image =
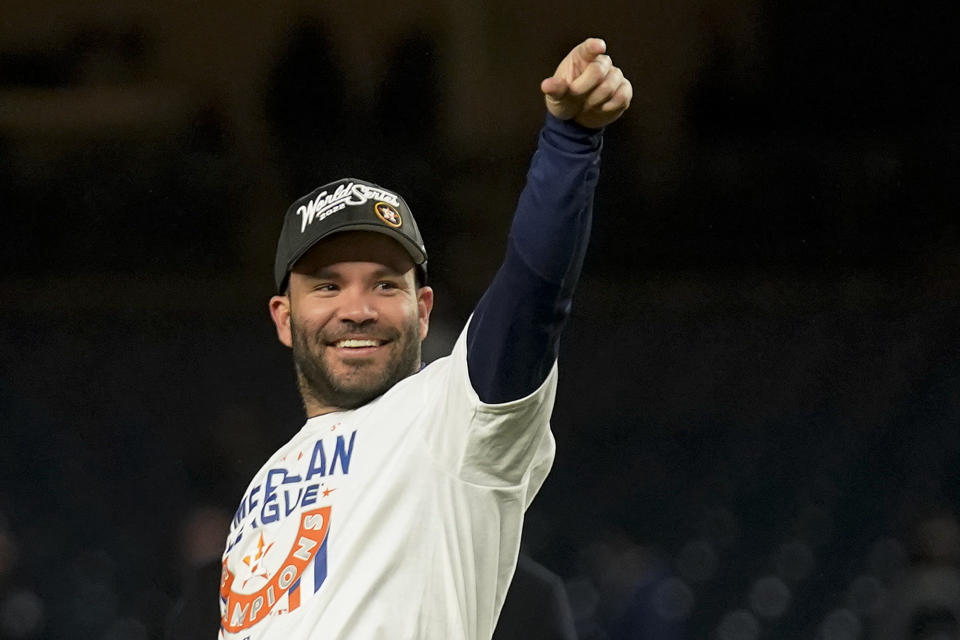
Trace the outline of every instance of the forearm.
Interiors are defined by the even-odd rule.
[[[571,121],[560,121],[548,115],[527,176],[527,183],[520,197],[510,232],[509,242],[519,253],[526,264],[546,281],[564,287],[573,287],[578,277],[589,236],[594,191],[598,180],[602,132],[584,128]]]
[[[471,381],[481,400],[488,403],[500,403],[524,397],[536,389],[545,379],[557,357],[560,335],[570,312],[574,289],[580,274],[589,237],[594,190],[599,176],[599,161],[602,133],[548,116],[512,223],[504,262],[474,312],[468,332],[468,367]]]

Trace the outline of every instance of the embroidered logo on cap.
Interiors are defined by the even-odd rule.
[[[339,184],[333,192],[322,191],[313,199],[297,208],[296,213],[301,219],[301,233],[305,232],[308,226],[315,221],[320,222],[332,214],[343,209],[347,206],[359,206],[372,199],[380,200],[377,206],[381,204],[394,207],[399,206],[399,198],[394,194],[380,188],[352,182]],[[392,226],[399,227],[401,223],[398,212],[394,208],[393,212],[397,217],[398,222],[394,224],[385,219]]]
[[[375,204],[374,208],[379,218],[391,227],[398,228],[402,225],[402,219],[399,213],[394,207],[387,203],[383,202],[379,202]]]

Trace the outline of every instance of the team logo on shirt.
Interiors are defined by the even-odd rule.
[[[225,606],[221,624],[224,629],[232,633],[243,631],[265,618],[280,603],[284,603],[287,611],[292,611],[300,606],[301,579],[312,565],[312,592],[316,592],[325,580],[327,572],[327,540],[331,507],[326,506],[300,514],[299,529],[294,536],[289,552],[283,557],[271,552],[275,547],[276,541],[269,541],[260,533],[254,550],[242,558],[241,575],[235,575],[229,570],[225,558],[222,570],[220,594]]]
[[[328,575],[328,542],[332,505],[321,506],[337,490],[338,480],[349,474],[357,432],[342,433],[342,424],[338,422],[320,437],[289,451],[271,466],[263,468],[261,476],[246,491],[234,516],[223,559],[220,591],[221,637],[249,638],[248,630],[269,618],[293,613],[319,592]]]
[[[399,228],[402,224],[402,219],[396,208],[385,202],[377,202],[374,207],[375,210],[379,218],[388,225],[394,228]]]

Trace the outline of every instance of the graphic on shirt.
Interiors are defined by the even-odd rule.
[[[223,559],[221,586],[221,625],[224,632],[235,633],[246,630],[269,616],[283,615],[297,610],[302,602],[319,591],[327,576],[327,544],[332,496],[343,478],[349,474],[357,432],[341,433],[342,424],[337,422],[321,437],[290,450],[274,465],[264,468],[256,481],[251,484],[235,514]]]
[[[244,580],[244,587],[253,578],[259,577],[268,578],[268,574],[262,564],[262,560],[266,553],[273,547],[273,543],[265,544],[262,532],[258,538],[256,554],[247,555],[242,558],[243,563],[249,567],[250,572],[250,576]]]
[[[230,554],[238,545],[246,546],[258,530],[271,525],[279,526],[299,511],[317,504],[321,498],[329,497],[333,489],[329,485],[332,478],[349,475],[356,437],[356,430],[348,434],[332,434],[298,450],[295,457],[292,453],[282,457],[281,464],[263,469],[260,477],[247,491],[234,515],[225,553]]]
[[[324,582],[327,572],[327,545],[331,508],[326,506],[300,514],[299,525],[285,556],[269,553],[275,542],[267,542],[262,532],[257,543],[256,552],[242,558],[245,570],[241,580],[229,570],[225,558],[222,571],[220,593],[225,605],[221,626],[231,633],[243,631],[265,618],[279,605],[285,604],[285,610],[277,610],[276,613],[290,612],[300,606],[301,578],[312,568],[311,592],[315,593]]]

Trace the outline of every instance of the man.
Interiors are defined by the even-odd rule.
[[[221,586],[221,639],[378,638],[490,639],[516,564],[524,511],[543,482],[553,460],[554,444],[548,423],[554,397],[558,344],[586,248],[603,128],[621,115],[632,98],[632,87],[606,54],[604,41],[590,38],[573,49],[541,86],[549,113],[511,229],[506,258],[450,354],[420,369],[420,343],[427,335],[434,291],[426,284],[426,251],[409,208],[399,195],[364,180],[344,179],[321,187],[292,204],[285,217],[274,268],[278,291],[269,304],[280,342],[292,348],[297,380],[308,418],[301,430],[270,458],[251,483],[232,522],[223,559]]]

